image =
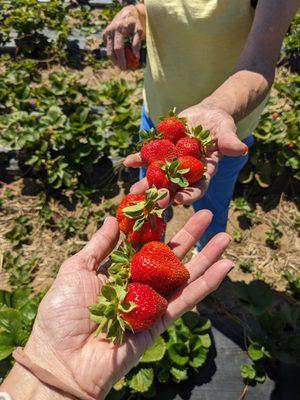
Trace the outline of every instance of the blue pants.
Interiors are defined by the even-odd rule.
[[[229,205],[233,195],[235,184],[239,173],[246,163],[247,163],[249,156],[247,155],[234,157],[224,156],[219,163],[217,172],[211,181],[207,191],[203,197],[195,202],[193,205],[194,210],[198,211],[202,209],[209,209],[213,214],[213,220],[208,228],[197,244],[198,251],[202,249],[214,235],[220,232],[225,232],[228,218]],[[143,106],[141,121],[141,129],[148,130],[155,126],[147,114]],[[253,135],[250,135],[243,141],[249,148],[253,145],[254,141]],[[145,170],[141,169],[140,174],[140,178],[145,177]]]

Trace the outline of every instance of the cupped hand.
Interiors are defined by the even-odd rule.
[[[189,108],[180,113],[178,117],[186,117],[189,129],[200,125],[205,129],[209,129],[214,140],[214,144],[206,149],[205,162],[206,160],[206,171],[203,179],[196,185],[182,189],[175,195],[173,199],[166,199],[160,206],[167,206],[167,200],[171,200],[176,204],[192,204],[204,195],[212,178],[216,174],[218,167],[218,163],[222,156],[239,156],[247,154],[248,150],[247,146],[239,140],[236,134],[236,126],[232,117],[227,113],[211,104],[202,103],[198,105]],[[124,162],[124,166],[136,168],[143,166],[140,153],[135,153],[127,157]],[[149,187],[146,177],[131,186],[131,193],[144,193]]]
[[[131,45],[134,56],[138,59],[140,58],[140,52],[141,44],[144,33],[144,31],[140,17],[136,7],[131,5],[125,7],[116,15],[112,21],[103,32],[103,37],[107,50],[107,54],[108,58],[123,70],[127,69],[125,54],[125,45],[126,39],[130,38],[132,41]]]
[[[73,383],[95,399],[103,399],[113,385],[135,365],[143,353],[164,330],[176,319],[185,312],[191,309],[206,296],[217,288],[233,266],[229,260],[218,261],[231,240],[226,233],[217,234],[199,254],[186,264],[190,274],[190,279],[187,285],[176,293],[169,303],[166,314],[147,332],[135,334],[127,333],[125,342],[117,347],[103,337],[95,337],[96,324],[90,321],[88,306],[97,302],[97,297],[106,278],[104,274],[98,274],[99,265],[103,262],[116,245],[119,237],[119,228],[116,218],[108,217],[100,230],[96,232],[88,244],[78,253],[63,263],[56,279],[40,305],[32,333],[25,349],[33,361],[58,376],[66,382]],[[211,212],[203,210],[197,213],[189,220],[181,231],[174,236],[169,245],[180,259],[184,257],[207,228],[212,218]]]

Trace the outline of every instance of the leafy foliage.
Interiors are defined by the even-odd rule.
[[[80,82],[77,76],[63,71],[49,73],[48,82],[42,83],[40,76],[35,75],[35,84],[30,84],[35,64],[26,63],[24,70],[18,62],[18,70],[11,64],[0,78],[0,84],[4,89],[2,96],[2,115],[0,115],[0,143],[17,151],[19,160],[26,170],[39,177],[49,188],[58,189],[66,187],[75,189],[86,184],[88,175],[105,154],[113,154],[125,155],[133,149],[132,144],[133,126],[137,127],[138,115],[136,109],[132,107],[132,95],[134,90],[124,81],[104,84],[100,91],[89,88],[86,84]],[[103,115],[99,115],[96,111],[101,98],[106,100],[106,109]]]
[[[21,215],[15,219],[14,226],[10,230],[6,232],[5,237],[7,239],[11,242],[13,247],[16,248],[20,247],[23,244],[28,242],[29,236],[30,233],[32,229],[32,225],[29,217],[25,215]]]
[[[166,383],[171,380],[178,382],[186,380],[191,369],[197,369],[201,367],[205,364],[209,350],[211,346],[211,339],[208,331],[210,328],[210,321],[201,317],[196,312],[188,312],[167,329],[166,333],[156,339],[153,345],[144,354],[141,358],[138,365],[131,370],[123,379],[116,384],[107,398],[112,399],[119,398],[117,399],[127,398],[129,392],[136,395],[141,394],[148,398],[155,396],[155,385],[157,382]]]
[[[12,359],[11,355],[14,349],[18,346],[24,346],[30,334],[39,304],[43,296],[43,294],[33,296],[32,292],[29,288],[17,289],[11,292],[0,290],[0,368],[1,372],[0,377],[0,383],[12,365]]]
[[[3,258],[4,263],[3,266],[5,271],[9,273],[9,282],[12,287],[20,288],[21,287],[28,286],[30,282],[34,279],[34,273],[40,261],[40,259],[36,257],[31,258],[25,261],[22,261],[20,256],[14,256],[12,253],[6,252]]]
[[[266,243],[267,245],[273,249],[276,249],[280,247],[280,240],[283,235],[282,230],[281,232],[279,224],[273,221],[272,224],[272,226],[270,230],[266,232],[266,238],[267,236]]]
[[[248,163],[242,171],[239,177],[240,182],[248,183],[254,180],[262,187],[269,187],[276,177],[290,170],[293,177],[299,179],[300,163],[300,140],[298,132],[300,115],[299,106],[300,96],[300,80],[299,76],[288,73],[287,71],[281,70],[274,84],[275,89],[271,94],[268,104],[262,114],[260,122],[254,133],[255,139],[255,143],[250,153],[250,159]]]
[[[288,272],[284,274],[284,278],[285,278],[288,284],[288,289],[291,293],[296,299],[300,300],[300,275],[296,275],[289,272]]]

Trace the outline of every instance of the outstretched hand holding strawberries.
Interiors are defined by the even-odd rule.
[[[153,152],[158,158],[161,154],[166,160],[171,161],[175,154],[179,155],[178,162],[182,161],[182,157],[191,157],[199,159],[203,166],[188,159],[184,159],[184,163],[177,170],[185,169],[188,164],[193,177],[198,178],[196,182],[188,179],[188,186],[185,182],[175,193],[168,187],[171,196],[168,200],[178,204],[191,204],[204,195],[207,189],[211,179],[217,171],[218,162],[222,156],[237,156],[246,154],[248,150],[247,146],[240,141],[236,135],[236,127],[233,118],[222,109],[203,103],[189,108],[185,110],[176,117],[166,118],[157,125],[157,133],[162,135],[163,140],[167,140],[172,141],[174,147],[169,144],[163,154],[162,150],[158,150],[159,144],[157,143]],[[143,166],[149,166],[149,159],[144,154],[143,147],[140,152],[129,156],[125,159],[124,166],[136,168]],[[131,193],[136,194],[145,192],[149,186],[153,184],[151,177],[149,183],[149,173],[145,178],[135,184],[131,188]],[[203,167],[206,167],[203,173],[204,179],[199,179]],[[165,174],[159,173],[160,182],[162,181]],[[165,188],[168,183],[166,179],[163,183]],[[144,145],[147,151],[147,145]],[[165,207],[168,201],[166,199]],[[207,134],[211,133],[211,137]],[[154,161],[152,157],[150,160]]]

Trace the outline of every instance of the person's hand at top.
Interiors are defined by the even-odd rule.
[[[206,170],[204,175],[205,179],[201,179],[199,183],[183,189],[177,192],[172,200],[176,204],[192,204],[204,195],[212,178],[217,171],[219,159],[223,156],[239,156],[247,154],[248,150],[247,146],[239,140],[236,134],[236,126],[234,120],[229,113],[217,107],[208,101],[203,102],[187,109],[181,112],[178,117],[185,117],[187,121],[187,126],[189,130],[196,126],[201,125],[205,130],[209,130],[214,143],[206,148],[205,157],[205,162]],[[124,166],[136,168],[143,166],[143,164],[140,153],[135,153],[127,157],[124,162]],[[131,186],[131,193],[143,193],[149,186],[147,178],[145,178]],[[161,206],[165,207],[170,198],[161,201]]]
[[[218,287],[233,266],[232,262],[219,259],[229,243],[230,237],[225,233],[217,234],[199,254],[186,264],[190,274],[188,284],[176,292],[169,301],[166,313],[147,331],[134,334],[127,332],[123,345],[114,345],[103,337],[95,337],[97,325],[91,321],[88,306],[97,303],[97,296],[107,279],[104,274],[98,274],[99,265],[103,262],[116,245],[119,237],[119,228],[117,220],[109,216],[100,230],[96,232],[88,244],[78,253],[63,263],[56,279],[40,305],[32,333],[24,350],[34,363],[45,369],[73,388],[78,388],[91,399],[103,399],[115,383],[135,365],[143,353],[153,342],[173,321],[192,308],[200,301]],[[34,377],[17,363],[0,389],[11,394],[15,399],[22,400],[73,399],[67,392],[63,395],[36,381],[37,388],[32,388]],[[174,236],[169,245],[179,259],[183,259],[211,222],[212,216],[210,212],[205,210],[197,213],[187,222],[183,229]]]
[[[106,46],[108,58],[122,70],[128,69],[125,54],[125,46],[128,39],[131,41],[131,46],[134,57],[139,61],[140,55],[141,42],[145,35],[145,21],[146,19],[145,8],[143,4],[136,5],[138,6],[131,5],[124,7],[114,18],[104,31],[103,36],[104,42]]]

